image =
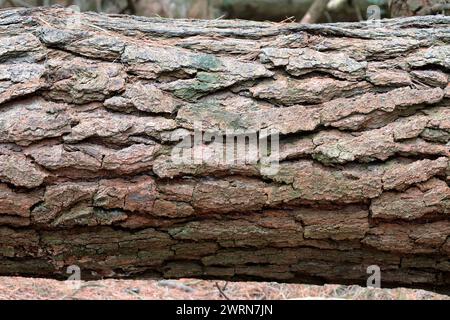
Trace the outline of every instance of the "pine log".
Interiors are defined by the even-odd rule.
[[[68,266],[80,266],[82,279],[146,277],[168,278],[189,277],[238,280],[249,279],[304,283],[366,284],[368,266],[377,265],[381,270],[381,285],[415,287],[444,291],[450,289],[450,146],[450,16],[415,17],[373,22],[308,25],[304,24],[214,20],[177,20],[72,12],[66,8],[0,10],[0,274],[65,278]],[[268,129],[279,131],[279,171],[267,174],[260,162],[227,164],[205,161],[188,164],[174,161],[173,152],[180,142],[192,138],[195,123],[201,122],[203,130],[234,136],[235,132],[258,132]]]

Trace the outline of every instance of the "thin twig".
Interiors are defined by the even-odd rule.
[[[40,17],[36,17],[36,19],[40,20],[42,22],[47,25],[47,26],[52,27],[52,25]]]
[[[283,24],[281,23],[290,23],[295,22],[296,19],[295,16],[291,16],[289,17],[285,17],[287,18],[279,22],[279,23]]]
[[[363,16],[361,12],[361,9],[358,2],[354,0],[352,1],[356,16],[357,16],[358,21],[362,21],[364,20]]]
[[[310,7],[307,12],[304,16],[301,21],[301,23],[308,24],[316,23],[320,18],[325,10],[326,7],[329,1],[330,0],[317,0],[313,2],[313,3]]]
[[[216,286],[219,292],[226,300],[230,300],[230,299],[224,292],[224,291],[226,288],[228,281],[223,288],[220,288],[219,284],[217,283],[219,282],[215,282],[215,286]]]
[[[222,14],[222,15],[212,20],[220,20],[226,17],[228,15],[226,14]]]

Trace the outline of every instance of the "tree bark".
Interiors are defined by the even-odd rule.
[[[76,13],[61,8],[0,10],[0,274],[65,278],[68,265],[79,265],[82,279],[106,277],[193,277],[243,280],[250,279],[311,283],[366,283],[368,265],[381,267],[381,286],[402,286],[446,290],[450,287],[450,190],[449,186],[450,92],[448,73],[450,69],[450,17],[418,17],[374,22],[319,25],[262,23],[247,21],[194,21]],[[209,158],[193,163],[174,162],[174,152],[182,139],[193,136],[194,124],[200,122],[204,131],[229,138],[240,132],[279,131],[279,171],[267,174],[261,163],[216,163]],[[204,152],[221,143],[219,139],[202,147]]]

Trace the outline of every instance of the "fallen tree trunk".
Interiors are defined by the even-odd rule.
[[[191,277],[237,279],[256,279],[316,283],[366,283],[368,266],[377,265],[381,270],[381,285],[419,287],[443,290],[450,288],[450,220],[449,155],[450,123],[448,74],[450,67],[450,17],[407,18],[370,23],[319,25],[257,23],[246,21],[188,21],[69,13],[65,8],[1,10],[0,37],[1,83],[0,104],[0,274],[65,278],[68,265],[80,266],[82,279],[106,277]],[[260,157],[257,162],[222,162],[207,153],[212,147],[223,146],[222,136],[260,134],[268,129],[279,133],[279,151],[270,171]],[[214,133],[217,140],[190,144],[196,124],[201,123],[203,135]],[[202,149],[200,158],[188,153],[200,145]],[[275,134],[268,149],[276,151]],[[178,162],[180,150],[189,155]]]

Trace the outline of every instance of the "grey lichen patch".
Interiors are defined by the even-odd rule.
[[[195,123],[201,123],[204,130],[225,134],[225,132],[231,133],[236,132],[258,132],[263,129],[272,129],[284,134],[315,130],[320,122],[319,108],[299,106],[293,106],[285,108],[277,108],[268,103],[253,100],[253,99],[237,95],[229,94],[222,94],[206,98],[196,103],[188,104],[181,107],[177,115],[177,121],[186,128],[193,129]],[[299,113],[303,116],[299,119],[296,117]]]
[[[418,137],[424,132],[426,128],[446,127],[446,121],[444,117],[439,119],[435,117],[443,111],[439,108],[430,110],[431,117],[418,115],[399,119],[382,128],[366,131],[358,135],[347,134],[347,136],[336,142],[322,144],[316,147],[312,153],[314,158],[324,163],[344,163],[353,161],[366,162],[370,162],[376,160],[385,160],[397,154],[414,155],[419,154],[428,155],[426,154],[446,155],[449,153],[445,149],[431,143],[409,144],[409,139],[413,139]]]
[[[22,145],[27,145],[48,138],[58,137],[71,131],[72,117],[68,111],[68,106],[63,104],[58,104],[44,101],[43,99],[37,98],[35,99],[23,100],[17,103],[6,105],[0,110],[0,143],[13,142]]]
[[[89,148],[89,146],[75,146],[53,145],[48,146],[44,145],[40,145],[37,147],[30,146],[32,147],[26,149],[25,154],[33,158],[35,162],[49,170],[69,169],[82,170],[96,171],[101,169],[101,153],[98,158],[95,154],[89,154],[88,152],[84,152],[84,148]]]
[[[181,99],[189,101],[194,101],[201,97],[211,93],[230,86],[237,82],[234,77],[221,74],[210,73],[204,72],[197,72],[196,78],[192,79],[184,80],[177,80],[173,82],[166,84],[161,85],[162,89],[170,91],[176,96]]]
[[[188,163],[190,156],[194,151],[194,149],[187,149],[183,152],[187,152],[184,158],[179,158],[185,160],[186,163],[175,161],[169,156],[159,156],[154,162],[152,170],[159,178],[171,178],[189,175],[194,176],[202,176],[220,174],[218,175],[231,174],[249,176],[260,176],[260,171],[257,163],[245,163],[227,164],[224,156],[217,153],[213,146],[208,146],[202,146],[205,155],[201,165]]]
[[[372,216],[375,218],[391,220],[399,219],[406,220],[412,220],[421,218],[427,215],[448,215],[450,212],[450,189],[445,182],[437,179],[429,179],[431,180],[417,186],[407,189],[404,193],[386,192],[382,194],[379,198],[373,200],[371,206]],[[415,179],[419,182],[421,179],[418,177]]]
[[[65,212],[57,218],[50,225],[60,227],[77,226],[91,226],[106,225],[110,225],[114,223],[126,220],[127,216],[126,213],[120,210],[105,210],[100,208],[96,208],[88,206],[81,205],[71,208],[69,211]]]
[[[416,70],[411,72],[411,75],[420,82],[424,84],[429,86],[445,88],[448,84],[449,82],[449,78],[448,74],[438,70]]]
[[[144,84],[138,82],[127,86],[125,92],[120,96],[115,96],[106,100],[104,104],[107,108],[121,112],[131,112],[136,109],[142,111],[152,113],[168,113],[170,114],[175,111],[180,102],[178,102],[170,95],[157,88],[154,84]]]
[[[116,114],[107,112],[103,110],[98,110],[95,112],[82,112],[77,114],[75,118],[78,124],[73,127],[69,135],[64,136],[64,140],[71,143],[78,142],[91,137],[98,137],[114,143],[125,144],[131,136],[145,136],[158,138],[160,133],[166,131],[178,128],[174,120],[161,117],[142,117],[131,115]]]
[[[231,86],[238,83],[263,78],[271,77],[273,73],[265,68],[262,64],[251,62],[242,62],[236,59],[227,58],[222,61],[223,64],[219,70],[211,70],[215,72],[207,72],[203,71],[197,72],[196,77],[192,79],[182,80],[178,80],[161,86],[162,89],[171,91],[178,97],[190,101],[194,101],[201,97],[214,92]]]
[[[433,160],[426,159],[412,162],[413,163],[404,163],[388,162],[386,165],[386,170],[383,176],[383,186],[385,190],[395,189],[400,191],[411,185],[418,183],[427,181],[434,176],[443,175],[448,166],[449,160],[445,157],[440,157],[439,159]]]
[[[86,59],[69,57],[69,61],[53,60],[48,62],[47,67],[52,75],[51,90],[46,92],[46,96],[53,100],[77,104],[81,104],[96,101],[101,101],[115,93],[123,90],[125,85],[126,75],[121,65],[113,63],[102,62],[94,63]]]
[[[355,166],[339,170],[334,170],[330,168],[317,164],[310,160],[299,160],[294,162],[281,163],[279,172],[275,176],[270,178],[276,182],[290,185],[290,187],[276,187],[271,189],[270,198],[275,203],[279,203],[280,200],[289,201],[297,200],[301,203],[316,202],[355,203],[359,203],[367,199],[378,197],[382,192],[382,182],[381,175],[382,171],[377,167]]]
[[[42,26],[35,31],[39,41],[40,41],[45,45],[50,47],[55,46],[62,46],[66,45],[83,38],[87,37],[88,32],[78,29],[64,29],[56,28],[48,26]]]
[[[6,182],[10,183],[15,186],[29,188],[35,188],[41,185],[48,176],[46,172],[41,169],[30,160],[26,158],[23,154],[19,153],[10,153],[12,154],[2,155],[0,153],[0,181]]]
[[[373,84],[377,86],[396,86],[400,87],[405,86],[412,86],[413,83],[410,74],[404,70],[394,69],[377,68],[377,66],[371,67],[369,63],[369,68],[366,73],[366,80]]]
[[[450,70],[450,46],[446,45],[442,45],[440,46],[434,46],[429,48],[425,48],[418,51],[410,55],[406,58],[406,62],[412,67],[421,67],[429,65],[435,65],[443,67]]]
[[[360,79],[364,76],[367,65],[365,61],[361,62],[354,60],[344,53],[324,53],[307,48],[293,49],[263,48],[261,51],[260,58],[262,62],[270,62],[276,67],[281,66],[285,66],[288,73],[296,76],[300,76],[312,72],[323,72],[331,74],[336,77],[346,79]]]
[[[44,59],[47,51],[44,45],[42,45],[37,37],[30,33],[25,33],[23,34],[17,35],[9,37],[4,37],[0,38],[0,62],[5,63],[35,63],[40,61]]]
[[[391,115],[395,116],[394,112],[408,108],[425,104],[434,104],[440,102],[443,98],[443,91],[439,88],[428,89],[420,90],[408,88],[398,88],[385,93],[368,93],[352,98],[339,98],[323,104],[320,114],[321,116],[321,121],[324,125],[328,125],[339,128],[357,130],[370,123],[376,126],[381,115]],[[387,121],[392,122],[391,117]]]
[[[191,52],[191,51],[173,47],[153,46],[138,46],[129,44],[125,48],[121,57],[121,61],[130,65],[141,64],[153,64],[162,72],[167,72],[177,70],[184,68],[190,68],[205,71],[223,71],[223,64],[221,59],[211,54],[195,53]]]
[[[45,68],[42,64],[28,63],[20,63],[16,64],[0,64],[0,104],[9,101],[31,94],[39,90],[47,87],[44,77],[45,72]]]
[[[134,144],[128,147],[116,150],[91,144],[73,144],[71,145],[59,145],[45,146],[47,145],[32,146],[24,150],[25,154],[33,158],[36,163],[49,170],[57,170],[60,176],[65,176],[63,170],[73,171],[74,170],[82,172],[85,171],[96,172],[104,170],[120,174],[129,174],[142,172],[151,170],[155,159],[162,148],[158,145]]]
[[[442,143],[447,143],[450,139],[450,132],[449,132],[445,130],[429,128],[426,128],[421,134],[420,136],[424,139],[428,141],[432,141]]]
[[[343,80],[337,80],[330,77],[315,76],[302,79],[289,78],[281,75],[274,80],[268,80],[260,82],[249,90],[254,97],[269,100],[286,105],[303,104],[301,103],[315,104],[322,103],[340,97],[348,97],[368,90],[372,86],[364,81],[355,82]]]
[[[117,37],[105,35],[98,35],[95,33],[77,29],[71,29],[67,30],[48,27],[42,27],[37,32],[40,40],[46,45],[50,47],[63,49],[86,57],[112,61],[119,59],[125,47],[125,42]]]
[[[31,214],[32,220],[37,223],[51,223],[63,212],[69,210],[75,205],[81,202],[87,204],[91,202],[91,198],[95,193],[97,189],[97,183],[74,183],[68,182],[52,186],[48,186],[45,191],[43,202],[34,208]]]
[[[274,74],[265,68],[262,64],[254,62],[246,62],[231,58],[219,58],[215,56],[207,54],[197,54],[187,53],[183,50],[177,49],[176,56],[169,51],[166,56],[162,57],[152,55],[152,50],[143,52],[141,59],[138,59],[139,55],[133,57],[132,61],[152,61],[153,66],[150,68],[164,72],[173,71],[185,68],[190,69],[197,70],[194,78],[177,80],[166,84],[160,85],[161,89],[171,91],[179,98],[190,101],[195,100],[203,96],[228,87],[240,82],[258,79],[259,78],[270,77]]]
[[[343,163],[355,161],[357,160],[370,162],[376,159],[385,160],[390,156],[395,153],[395,143],[392,134],[384,129],[378,129],[369,131],[358,136],[349,135],[345,138],[334,143],[321,145],[316,148],[313,153],[313,157],[317,160],[324,163]]]

